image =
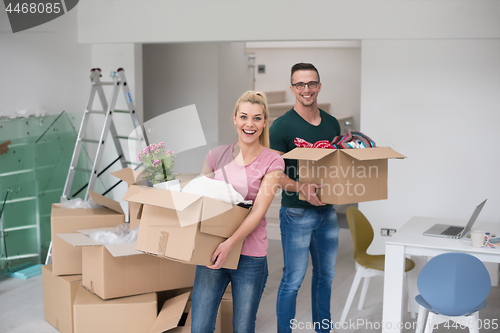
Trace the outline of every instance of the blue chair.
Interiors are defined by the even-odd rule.
[[[423,329],[425,316],[429,309],[429,315],[425,324],[425,333],[431,333],[435,325],[451,320],[462,326],[469,327],[470,333],[478,333],[478,311],[486,306],[486,298],[490,292],[491,282],[488,271],[482,262],[474,256],[464,253],[445,253],[432,258],[422,269],[418,277],[417,284],[420,295],[414,297],[420,306],[417,322],[417,333],[421,333]]]

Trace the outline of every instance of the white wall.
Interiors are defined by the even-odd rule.
[[[309,62],[314,64],[319,71],[322,84],[322,88],[318,98],[319,103],[330,103],[330,113],[338,117],[354,116],[357,126],[359,126],[360,96],[361,82],[361,49],[353,47],[339,48],[291,48],[253,49],[256,56],[255,62],[257,66],[262,64],[266,66],[266,74],[255,73],[255,90],[270,91],[282,90],[286,91],[286,102],[295,104],[295,98],[289,89],[290,83],[290,70],[292,65],[299,62]]]
[[[192,104],[196,105],[199,116],[207,142],[207,146],[176,154],[174,172],[200,172],[204,158],[209,149],[220,144],[236,142],[236,135],[232,119],[232,111],[237,98],[245,91],[252,88],[252,69],[248,67],[243,43],[189,43],[145,44],[143,48],[144,70],[144,90],[145,120],[149,121],[155,117],[169,111]],[[180,124],[180,126],[189,126],[189,124]]]
[[[144,72],[144,120],[148,121],[159,115],[195,103],[206,139],[209,145],[215,145],[218,141],[218,48],[217,43],[189,43],[171,44],[144,44],[143,48]],[[174,172],[200,172],[205,154],[209,151],[207,146],[185,152],[176,155]],[[189,126],[189,124],[179,124],[179,126]],[[166,145],[168,150],[168,141]]]
[[[489,198],[478,220],[500,222],[500,190],[500,175],[498,171],[500,160],[497,144],[500,140],[500,39],[473,40],[463,39],[459,40],[382,40],[362,41],[362,92],[361,131],[370,135],[380,145],[389,146],[407,156],[406,160],[389,160],[389,200],[361,203],[360,208],[372,223],[378,235],[380,227],[398,228],[414,215],[460,219],[466,222],[477,204]],[[383,251],[381,239],[377,244],[379,251]]]
[[[353,39],[444,38],[500,38],[500,2],[492,0],[454,1],[403,0],[399,1],[385,0],[345,1],[334,0],[284,1],[258,1],[250,0],[228,1],[208,1],[204,0],[186,1],[180,0],[158,1],[122,0],[109,1],[95,0],[85,0],[78,3],[79,25],[79,41],[84,42],[162,42],[223,41],[325,40]],[[127,24],[113,24],[116,22],[124,22]]]
[[[218,115],[219,121],[219,142],[222,144],[229,144],[237,141],[237,135],[233,120],[233,113],[236,101],[245,91],[252,90],[253,86],[253,68],[248,66],[249,62],[248,57],[245,53],[245,46],[243,42],[220,42],[218,45],[218,97],[219,111]]]
[[[77,43],[77,11],[72,11],[56,19],[41,26],[30,29],[24,32],[13,34],[10,27],[7,14],[4,10],[0,10],[0,69],[2,80],[0,80],[0,111],[5,115],[12,115],[21,110],[34,110],[44,109],[49,114],[57,114],[63,111],[80,114],[84,109],[89,87],[88,73],[91,67],[91,45]]]

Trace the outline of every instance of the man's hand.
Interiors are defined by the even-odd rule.
[[[316,184],[312,183],[303,183],[300,189],[300,191],[304,196],[306,199],[306,201],[315,206],[324,206],[325,204],[321,202],[317,196],[316,191],[317,188],[321,188],[321,185]]]

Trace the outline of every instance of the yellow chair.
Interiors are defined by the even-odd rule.
[[[349,207],[346,212],[346,216],[350,231],[352,236],[354,248],[354,258],[356,262],[356,273],[345,305],[341,316],[340,323],[344,323],[359,285],[363,277],[364,279],[361,294],[358,305],[358,309],[362,310],[368,287],[370,278],[373,276],[384,275],[385,255],[371,255],[366,252],[374,237],[373,229],[370,223],[360,210],[354,207]],[[405,272],[412,270],[416,265],[411,259],[406,259],[405,266]]]

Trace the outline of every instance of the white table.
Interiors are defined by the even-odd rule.
[[[394,234],[386,243],[384,283],[383,304],[382,333],[395,332],[401,332],[401,328],[404,327],[402,321],[404,264],[406,255],[417,256],[435,256],[442,253],[451,252],[463,252],[471,254],[485,262],[489,262],[500,263],[500,249],[482,248],[475,248],[471,246],[471,242],[464,239],[449,239],[438,237],[424,236],[423,232],[437,223],[455,225],[465,225],[467,221],[422,217],[413,217]],[[477,222],[472,229],[479,229],[493,233],[500,237],[500,223],[483,223]]]

